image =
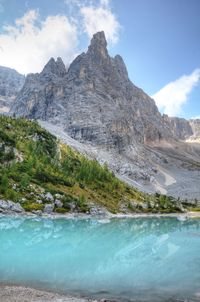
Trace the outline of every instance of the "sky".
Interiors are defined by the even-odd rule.
[[[113,56],[120,54],[124,59],[131,81],[151,96],[155,101],[161,113],[186,118],[200,118],[200,0],[63,0],[0,0],[0,65],[13,68],[23,74],[41,71],[43,67],[51,57],[62,57],[67,67],[77,55],[86,50],[92,36],[95,32],[104,30],[107,38],[109,53]]]

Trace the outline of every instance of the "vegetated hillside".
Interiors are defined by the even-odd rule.
[[[96,206],[102,206],[113,213],[122,212],[167,212],[182,211],[182,206],[179,201],[173,199],[159,194],[153,195],[149,195],[132,188],[125,184],[115,177],[113,173],[109,171],[106,165],[102,166],[95,160],[90,160],[65,145],[59,143],[55,137],[45,130],[40,127],[37,122],[28,120],[22,118],[16,119],[4,116],[0,116],[0,195],[1,199],[19,202],[24,209],[28,211],[32,211],[43,210],[49,213],[53,211],[60,213],[70,212],[92,212]]]

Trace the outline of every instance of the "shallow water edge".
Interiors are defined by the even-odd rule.
[[[139,259],[142,253],[144,254],[139,263],[135,263],[138,272],[136,278],[138,281],[138,273],[140,272],[140,279],[144,281],[148,265],[154,260],[153,270],[156,266],[161,267],[155,275],[160,273],[161,269],[166,261],[165,269],[170,264],[170,274],[175,266],[178,273],[179,256],[177,259],[176,254],[182,246],[183,256],[187,269],[187,273],[192,264],[199,263],[186,258],[190,253],[193,260],[193,251],[198,250],[200,234],[199,219],[191,219],[200,217],[199,213],[188,213],[186,214],[155,214],[115,215],[97,216],[77,214],[59,215],[47,215],[39,216],[31,214],[21,215],[0,215],[3,221],[8,218],[9,226],[15,219],[23,222],[21,230],[15,228],[11,231],[4,226],[6,240],[2,240],[2,248],[5,247],[1,257],[3,269],[5,262],[8,268],[1,272],[12,273],[12,267],[20,271],[21,266],[18,267],[19,259],[27,259],[27,265],[35,258],[28,257],[22,258],[17,251],[21,251],[20,246],[24,247],[24,257],[30,249],[37,255],[35,264],[42,265],[44,261],[40,263],[37,251],[40,247],[42,252],[47,245],[46,251],[41,259],[51,258],[43,269],[54,263],[55,258],[60,261],[61,254],[56,250],[53,259],[49,251],[56,246],[76,248],[74,252],[63,258],[61,262],[65,264],[65,259],[71,259],[71,263],[78,265],[69,269],[73,272],[75,268],[83,274],[91,263],[95,264],[91,272],[92,279],[96,267],[98,272],[104,275],[105,268],[116,267],[115,275],[123,273],[119,269],[119,263],[128,271],[133,259]],[[0,302],[29,301],[40,302],[44,301],[63,302],[110,301],[161,302],[187,302],[200,301],[199,282],[194,291],[195,299],[181,299],[185,297],[192,298],[190,291],[194,284],[185,280],[185,285],[191,285],[185,295],[183,286],[173,291],[172,286],[168,292],[167,283],[160,284],[158,288],[148,287],[135,288],[122,289],[120,293],[99,290],[108,288],[99,288],[89,293],[91,283],[81,284],[71,289],[67,286],[64,291],[52,281],[52,288],[48,288],[48,284],[38,279],[38,283],[34,283],[37,279],[23,279],[15,280],[11,273],[8,284],[6,278],[0,282]],[[79,250],[91,261],[77,264],[80,255],[76,255],[75,251]],[[109,252],[111,247],[110,238],[114,241],[113,246],[118,247],[101,263],[100,259],[104,257],[105,251]],[[17,248],[15,241],[16,231],[24,239]],[[94,242],[98,243],[99,256],[96,262],[92,260],[96,253],[94,249]],[[178,280],[184,281],[185,272],[183,267],[183,271],[178,277],[174,276],[177,284]],[[58,276],[62,275],[62,264],[59,271],[55,271],[56,281]],[[106,237],[107,239],[103,249],[99,242]],[[16,261],[10,262],[8,254],[12,258],[16,257]],[[150,250],[151,256],[145,260],[145,256]],[[151,280],[151,270],[145,279]],[[147,299],[139,298],[143,291]],[[166,227],[166,221],[170,221],[171,228]],[[78,237],[76,226],[80,229],[81,233]],[[120,243],[122,237],[126,240],[125,244]],[[184,229],[182,240],[179,232]],[[116,262],[110,263],[113,259],[115,254]],[[106,282],[112,281],[109,275]],[[65,283],[69,285],[69,280],[65,279]],[[193,242],[196,248],[191,248]],[[133,292],[129,296],[129,289]],[[134,235],[136,240],[131,241]],[[12,249],[9,241],[12,240]],[[142,239],[146,240],[145,246]],[[12,254],[13,247],[16,251]],[[144,269],[140,269],[142,264]],[[123,298],[119,297],[122,293]],[[19,296],[20,300],[15,299]],[[118,235],[119,231],[123,233]],[[197,273],[198,265],[195,271]],[[59,227],[60,222],[62,227]]]
[[[0,213],[0,217],[7,216],[15,217],[34,218],[36,217],[41,218],[48,218],[57,219],[61,218],[70,219],[76,218],[77,219],[100,219],[105,220],[103,219],[120,218],[149,218],[158,217],[156,218],[169,217],[180,218],[180,220],[183,220],[191,218],[200,218],[200,211],[198,212],[176,213],[168,213],[164,214],[158,213],[133,213],[127,214],[121,213],[115,214],[109,213],[109,212],[102,215],[95,215],[80,213],[72,213],[60,214],[56,213],[48,214],[44,213],[40,215],[39,215],[32,213],[26,212],[18,213],[10,211],[8,212],[2,212]]]

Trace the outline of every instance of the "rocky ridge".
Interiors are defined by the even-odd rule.
[[[10,108],[18,93],[22,87],[24,83],[25,79],[25,77],[13,69],[12,69],[5,67],[0,66],[0,113],[5,113],[9,112]]]
[[[17,116],[22,116],[30,118],[45,120],[60,124],[71,137],[80,141],[90,142],[95,145],[100,145],[109,149],[113,147],[120,152],[137,142],[158,141],[164,139],[169,139],[173,136],[171,130],[163,124],[163,120],[153,100],[146,94],[129,80],[127,70],[122,58],[118,55],[113,58],[110,57],[107,50],[107,44],[104,33],[100,32],[93,37],[86,53],[83,53],[74,60],[67,72],[61,59],[59,57],[56,62],[52,57],[40,74],[29,75],[11,110]]]

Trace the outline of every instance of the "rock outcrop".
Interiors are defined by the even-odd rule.
[[[181,140],[185,140],[189,138],[189,137],[193,135],[193,130],[191,126],[189,121],[183,118],[174,117],[170,117],[167,115],[163,115],[163,118],[166,123],[166,124],[171,130],[174,136]]]
[[[180,140],[184,140],[182,141],[195,139],[197,140],[200,139],[200,119],[193,119],[187,120],[183,118],[173,117],[169,117],[169,116],[164,114],[163,117],[163,119],[166,124],[166,126],[170,128],[172,132],[174,137],[178,138]]]
[[[0,199],[0,213],[21,213],[25,212],[23,208],[21,207],[20,203],[16,203],[12,201],[8,200],[4,200]]]
[[[192,137],[200,140],[200,119],[191,119],[190,118],[189,123],[192,129]]]
[[[16,70],[5,67],[0,66],[0,113],[5,113],[9,112],[10,108],[18,93],[22,87],[24,83],[25,79],[25,77],[17,72]]]

